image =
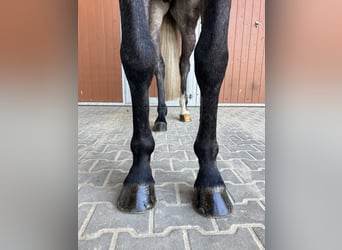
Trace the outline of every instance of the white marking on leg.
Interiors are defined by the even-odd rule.
[[[189,112],[186,107],[185,94],[182,94],[180,97],[180,104],[181,110],[180,115],[190,114],[189,113]]]

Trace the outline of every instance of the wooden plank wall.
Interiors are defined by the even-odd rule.
[[[229,28],[228,42],[229,52],[229,61],[224,81],[221,90],[219,102],[222,103],[265,103],[265,97],[265,40],[265,0],[234,0],[232,5]],[[261,24],[258,26],[254,25],[257,20]]]
[[[80,0],[78,3],[78,55],[79,85],[78,94],[80,102],[123,102],[122,91],[121,66],[120,57],[120,26],[119,3],[115,0]]]
[[[79,7],[79,101],[88,102],[122,102],[123,98],[122,93],[122,86],[121,67],[119,51],[120,47],[120,19],[118,1],[106,0],[79,0]],[[232,4],[228,39],[230,56],[225,78],[222,86],[219,103],[265,103],[265,47],[264,43],[265,39],[265,0],[234,0]],[[154,82],[150,90],[151,96],[155,96],[156,92],[155,84]],[[261,22],[258,27],[254,26],[256,21]]]

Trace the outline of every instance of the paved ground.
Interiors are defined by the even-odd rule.
[[[218,165],[232,199],[234,208],[233,212],[228,218],[210,219],[198,215],[191,207],[191,193],[198,167],[196,157],[193,151],[193,143],[197,132],[199,116],[199,108],[190,108],[193,122],[183,123],[178,121],[179,108],[169,108],[168,123],[168,131],[163,133],[153,133],[156,144],[151,163],[156,184],[157,206],[151,211],[143,214],[133,215],[122,213],[115,206],[123,181],[131,164],[130,141],[132,134],[131,107],[91,107],[79,106],[79,124],[78,227],[79,249],[137,249],[141,250],[180,249],[207,250],[232,249],[264,249],[265,239],[265,175],[264,108],[237,108],[220,107],[218,117],[218,140],[220,147],[218,158]],[[156,108],[152,106],[150,117],[151,125],[156,116]]]

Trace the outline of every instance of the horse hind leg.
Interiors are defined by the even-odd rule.
[[[172,15],[176,21],[181,34],[182,42],[182,50],[179,65],[180,74],[181,78],[181,90],[179,102],[180,102],[180,120],[186,122],[191,121],[190,114],[187,108],[188,101],[187,88],[187,79],[190,68],[190,57],[194,49],[196,41],[196,37],[195,32],[196,27],[199,16],[198,3],[191,1],[176,1],[172,6],[171,11]]]
[[[192,26],[188,26],[185,30],[181,31],[182,37],[182,52],[180,60],[180,64],[181,84],[180,106],[181,110],[180,111],[180,120],[184,122],[188,122],[191,121],[190,113],[188,110],[187,106],[188,102],[187,87],[187,78],[189,73],[190,67],[190,57],[195,45],[196,40],[195,31],[195,26],[191,27]]]
[[[216,158],[219,150],[216,135],[218,100],[220,89],[224,76],[228,60],[227,36],[228,32],[228,25],[230,6],[230,1],[222,0],[213,1],[205,0],[204,2],[202,31],[195,50],[195,71],[197,79],[201,92],[200,124],[196,140],[194,145],[194,149],[199,161],[200,168],[195,183],[195,192],[193,200],[194,209],[199,213],[205,216],[211,216],[215,217],[228,215],[232,210],[232,204],[228,196],[224,182],[217,167]],[[217,14],[214,17],[212,13]]]
[[[167,124],[166,120],[167,112],[167,107],[165,101],[164,76],[165,78],[165,66],[164,61],[161,54],[161,50],[160,31],[162,24],[164,15],[166,14],[169,8],[169,4],[170,3],[158,0],[154,0],[150,2],[149,11],[149,28],[154,46],[156,51],[156,57],[155,59],[157,63],[155,70],[155,76],[157,81],[158,99],[158,107],[157,109],[158,115],[153,126],[152,130],[158,132],[167,131]]]

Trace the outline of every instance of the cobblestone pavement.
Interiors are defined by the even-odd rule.
[[[142,214],[126,214],[119,211],[115,205],[124,179],[131,165],[130,141],[132,134],[132,118],[131,107],[79,106],[79,118],[78,211],[78,227],[79,249],[138,249],[142,250],[181,249],[205,250],[234,249],[264,249],[265,241],[265,169],[264,108],[220,107],[218,113],[218,141],[220,148],[218,159],[218,166],[228,189],[234,208],[232,214],[225,218],[213,219],[202,217],[193,210],[191,204],[192,187],[198,170],[197,158],[192,150],[199,122],[199,108],[190,108],[192,122],[184,123],[178,121],[179,108],[173,107],[169,108],[167,132],[153,134],[156,144],[151,163],[156,184],[157,205],[153,210]],[[156,108],[152,106],[150,114],[150,124],[156,117]]]

